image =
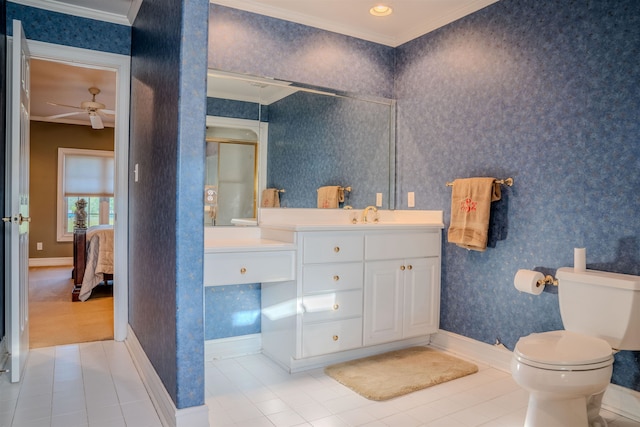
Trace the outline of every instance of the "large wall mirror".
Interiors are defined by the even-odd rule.
[[[295,83],[209,70],[207,98],[207,176],[205,192],[205,225],[229,225],[250,224],[262,202],[263,190],[268,189],[279,190],[280,208],[314,208],[318,206],[317,189],[326,186],[351,187],[338,207],[359,209],[375,204],[378,192],[382,195],[382,208],[393,209],[395,181],[395,102],[388,99],[362,97],[325,88],[311,87]],[[244,146],[243,154],[236,154],[234,160],[225,161],[222,151],[232,146]],[[230,193],[223,196],[221,174],[226,176],[222,165],[232,165],[233,171],[224,191]],[[251,189],[249,174],[252,170],[254,179]],[[210,197],[218,197],[207,204],[207,190]],[[238,183],[242,174],[244,184]],[[253,156],[247,155],[253,147]],[[243,164],[238,163],[240,158],[245,159]]]

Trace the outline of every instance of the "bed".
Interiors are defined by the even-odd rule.
[[[87,228],[75,228],[74,233],[73,259],[74,263],[72,275],[73,280],[72,301],[86,301],[91,295],[94,288],[101,284],[108,285],[113,283],[113,226],[107,225],[100,225]]]

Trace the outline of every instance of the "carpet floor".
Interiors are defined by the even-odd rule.
[[[441,352],[425,347],[412,347],[403,350],[399,350],[329,366],[325,368],[325,373],[342,384],[350,388],[367,399],[378,401],[386,400],[403,395],[477,372],[478,366]]]
[[[90,298],[84,302],[71,302],[71,291],[73,287],[71,276],[72,267],[38,267],[29,269],[29,320],[30,348],[36,348],[85,342],[113,339],[113,299],[111,286],[99,286],[94,289]]]

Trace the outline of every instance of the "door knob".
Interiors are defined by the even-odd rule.
[[[21,215],[23,214],[18,214],[17,221],[20,226],[23,222],[31,222],[31,218],[29,217],[25,217]]]
[[[10,217],[2,217],[3,222],[11,222],[12,220],[12,218]]]

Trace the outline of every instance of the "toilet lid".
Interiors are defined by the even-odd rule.
[[[553,365],[560,369],[571,367],[586,369],[593,369],[593,366],[583,366],[601,364],[605,362],[609,363],[613,361],[612,350],[608,342],[602,339],[566,331],[552,331],[541,333],[535,333],[522,338],[518,341],[514,350],[515,355],[524,363],[528,361],[543,365]]]

